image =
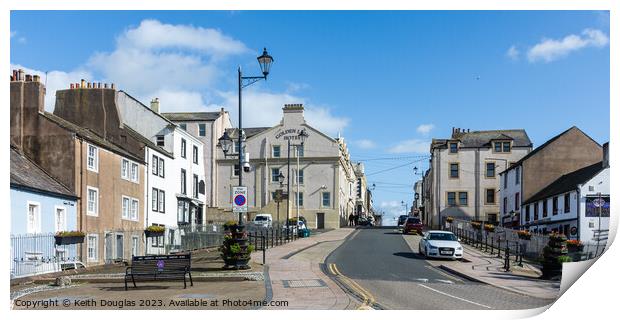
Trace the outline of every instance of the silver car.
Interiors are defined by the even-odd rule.
[[[458,237],[451,232],[445,231],[428,231],[421,240],[419,244],[419,253],[424,255],[426,258],[430,257],[452,259],[462,259],[463,255],[463,248],[459,241]]]

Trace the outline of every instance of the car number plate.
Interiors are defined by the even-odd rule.
[[[453,252],[449,250],[441,250],[441,252],[439,253],[444,254],[452,254]]]

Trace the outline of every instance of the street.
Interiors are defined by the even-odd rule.
[[[326,265],[334,265],[337,271],[347,278],[363,288],[367,296],[375,302],[375,307],[391,309],[525,309],[545,306],[553,301],[534,298],[509,292],[489,285],[470,281],[449,274],[433,266],[417,253],[417,248],[411,249],[403,237],[420,237],[416,235],[402,235],[394,227],[386,228],[360,229],[350,237],[326,259]]]

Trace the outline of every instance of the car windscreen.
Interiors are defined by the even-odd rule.
[[[418,224],[420,223],[420,219],[416,218],[408,218],[407,223]]]
[[[430,233],[428,239],[429,240],[451,241],[457,241],[457,237],[453,234],[449,233]]]
[[[268,221],[268,217],[264,216],[256,216],[255,219],[255,221]]]

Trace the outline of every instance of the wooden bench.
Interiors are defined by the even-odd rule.
[[[127,284],[130,280],[136,288],[136,281],[155,281],[184,280],[184,288],[187,288],[187,276],[188,274],[191,286],[193,286],[193,281],[191,275],[191,253],[186,254],[164,255],[142,256],[133,256],[131,266],[127,267],[125,277],[125,290],[129,289]]]

